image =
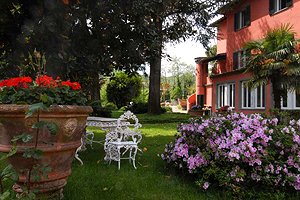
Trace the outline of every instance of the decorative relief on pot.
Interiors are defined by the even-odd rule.
[[[64,129],[65,134],[70,137],[71,136],[74,134],[78,124],[78,120],[76,118],[72,118],[70,119],[69,119],[65,122]]]

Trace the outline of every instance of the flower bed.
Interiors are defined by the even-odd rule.
[[[185,170],[190,173],[198,175],[198,179],[197,184],[206,190],[212,183],[224,187],[229,188],[236,192],[243,188],[255,185],[261,185],[273,188],[280,188],[300,190],[300,121],[291,120],[288,126],[284,126],[278,125],[278,119],[264,119],[258,114],[248,115],[233,113],[233,114],[221,117],[216,117],[205,120],[201,119],[188,124],[181,125],[174,144],[170,144],[166,145],[165,151],[162,155],[163,160],[167,161],[171,165]]]

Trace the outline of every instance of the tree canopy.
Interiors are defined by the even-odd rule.
[[[47,73],[54,76],[58,75],[65,78],[69,78],[74,81],[79,81],[95,101],[99,96],[99,74],[109,74],[115,69],[121,69],[129,73],[142,69],[145,63],[150,63],[149,109],[150,113],[160,113],[160,80],[162,49],[165,42],[184,40],[192,36],[206,46],[213,33],[212,28],[207,27],[208,22],[214,15],[216,9],[226,1],[218,0],[135,0],[108,0],[104,1],[96,0],[30,0],[26,1],[18,0],[8,0],[0,2],[0,33],[1,37],[0,44],[0,58],[1,76],[15,76],[21,67],[28,64],[28,56],[35,50],[45,55]]]

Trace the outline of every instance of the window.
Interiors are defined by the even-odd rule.
[[[254,89],[251,89],[245,86],[245,82],[242,82],[242,108],[261,109],[265,108],[265,85],[261,85],[258,87]]]
[[[242,68],[246,66],[246,51],[242,50],[238,51],[233,53],[233,70],[241,69]]]
[[[293,2],[292,0],[269,0],[269,11],[271,15],[279,11],[289,7],[292,6]]]
[[[234,30],[237,31],[241,29],[246,26],[250,25],[250,5],[246,7],[246,8],[239,12],[235,13],[234,18]]]
[[[300,109],[300,94],[298,94],[294,91],[289,91],[288,93],[287,91],[282,99],[281,104],[282,109]]]
[[[217,104],[218,108],[223,107],[221,106],[226,106],[235,107],[235,84],[233,83],[229,84],[226,84],[218,85],[217,88],[218,99]]]

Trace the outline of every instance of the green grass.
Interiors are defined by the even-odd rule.
[[[175,173],[166,168],[165,162],[158,156],[164,151],[164,145],[174,140],[174,135],[176,132],[177,123],[162,123],[158,124],[144,124],[142,129],[143,139],[140,145],[141,149],[147,148],[147,150],[137,156],[137,169],[135,170],[126,159],[122,161],[120,170],[117,169],[117,163],[113,162],[109,165],[103,161],[104,153],[102,144],[94,144],[93,149],[90,148],[86,151],[79,154],[85,164],[82,167],[77,160],[74,161],[72,174],[69,178],[68,183],[64,190],[65,199],[74,200],[98,200],[96,199],[119,200],[136,199],[155,200],[210,199],[224,199],[222,193],[208,192],[202,192],[190,179],[183,176],[174,175]],[[104,139],[104,132],[97,132],[97,139]]]

